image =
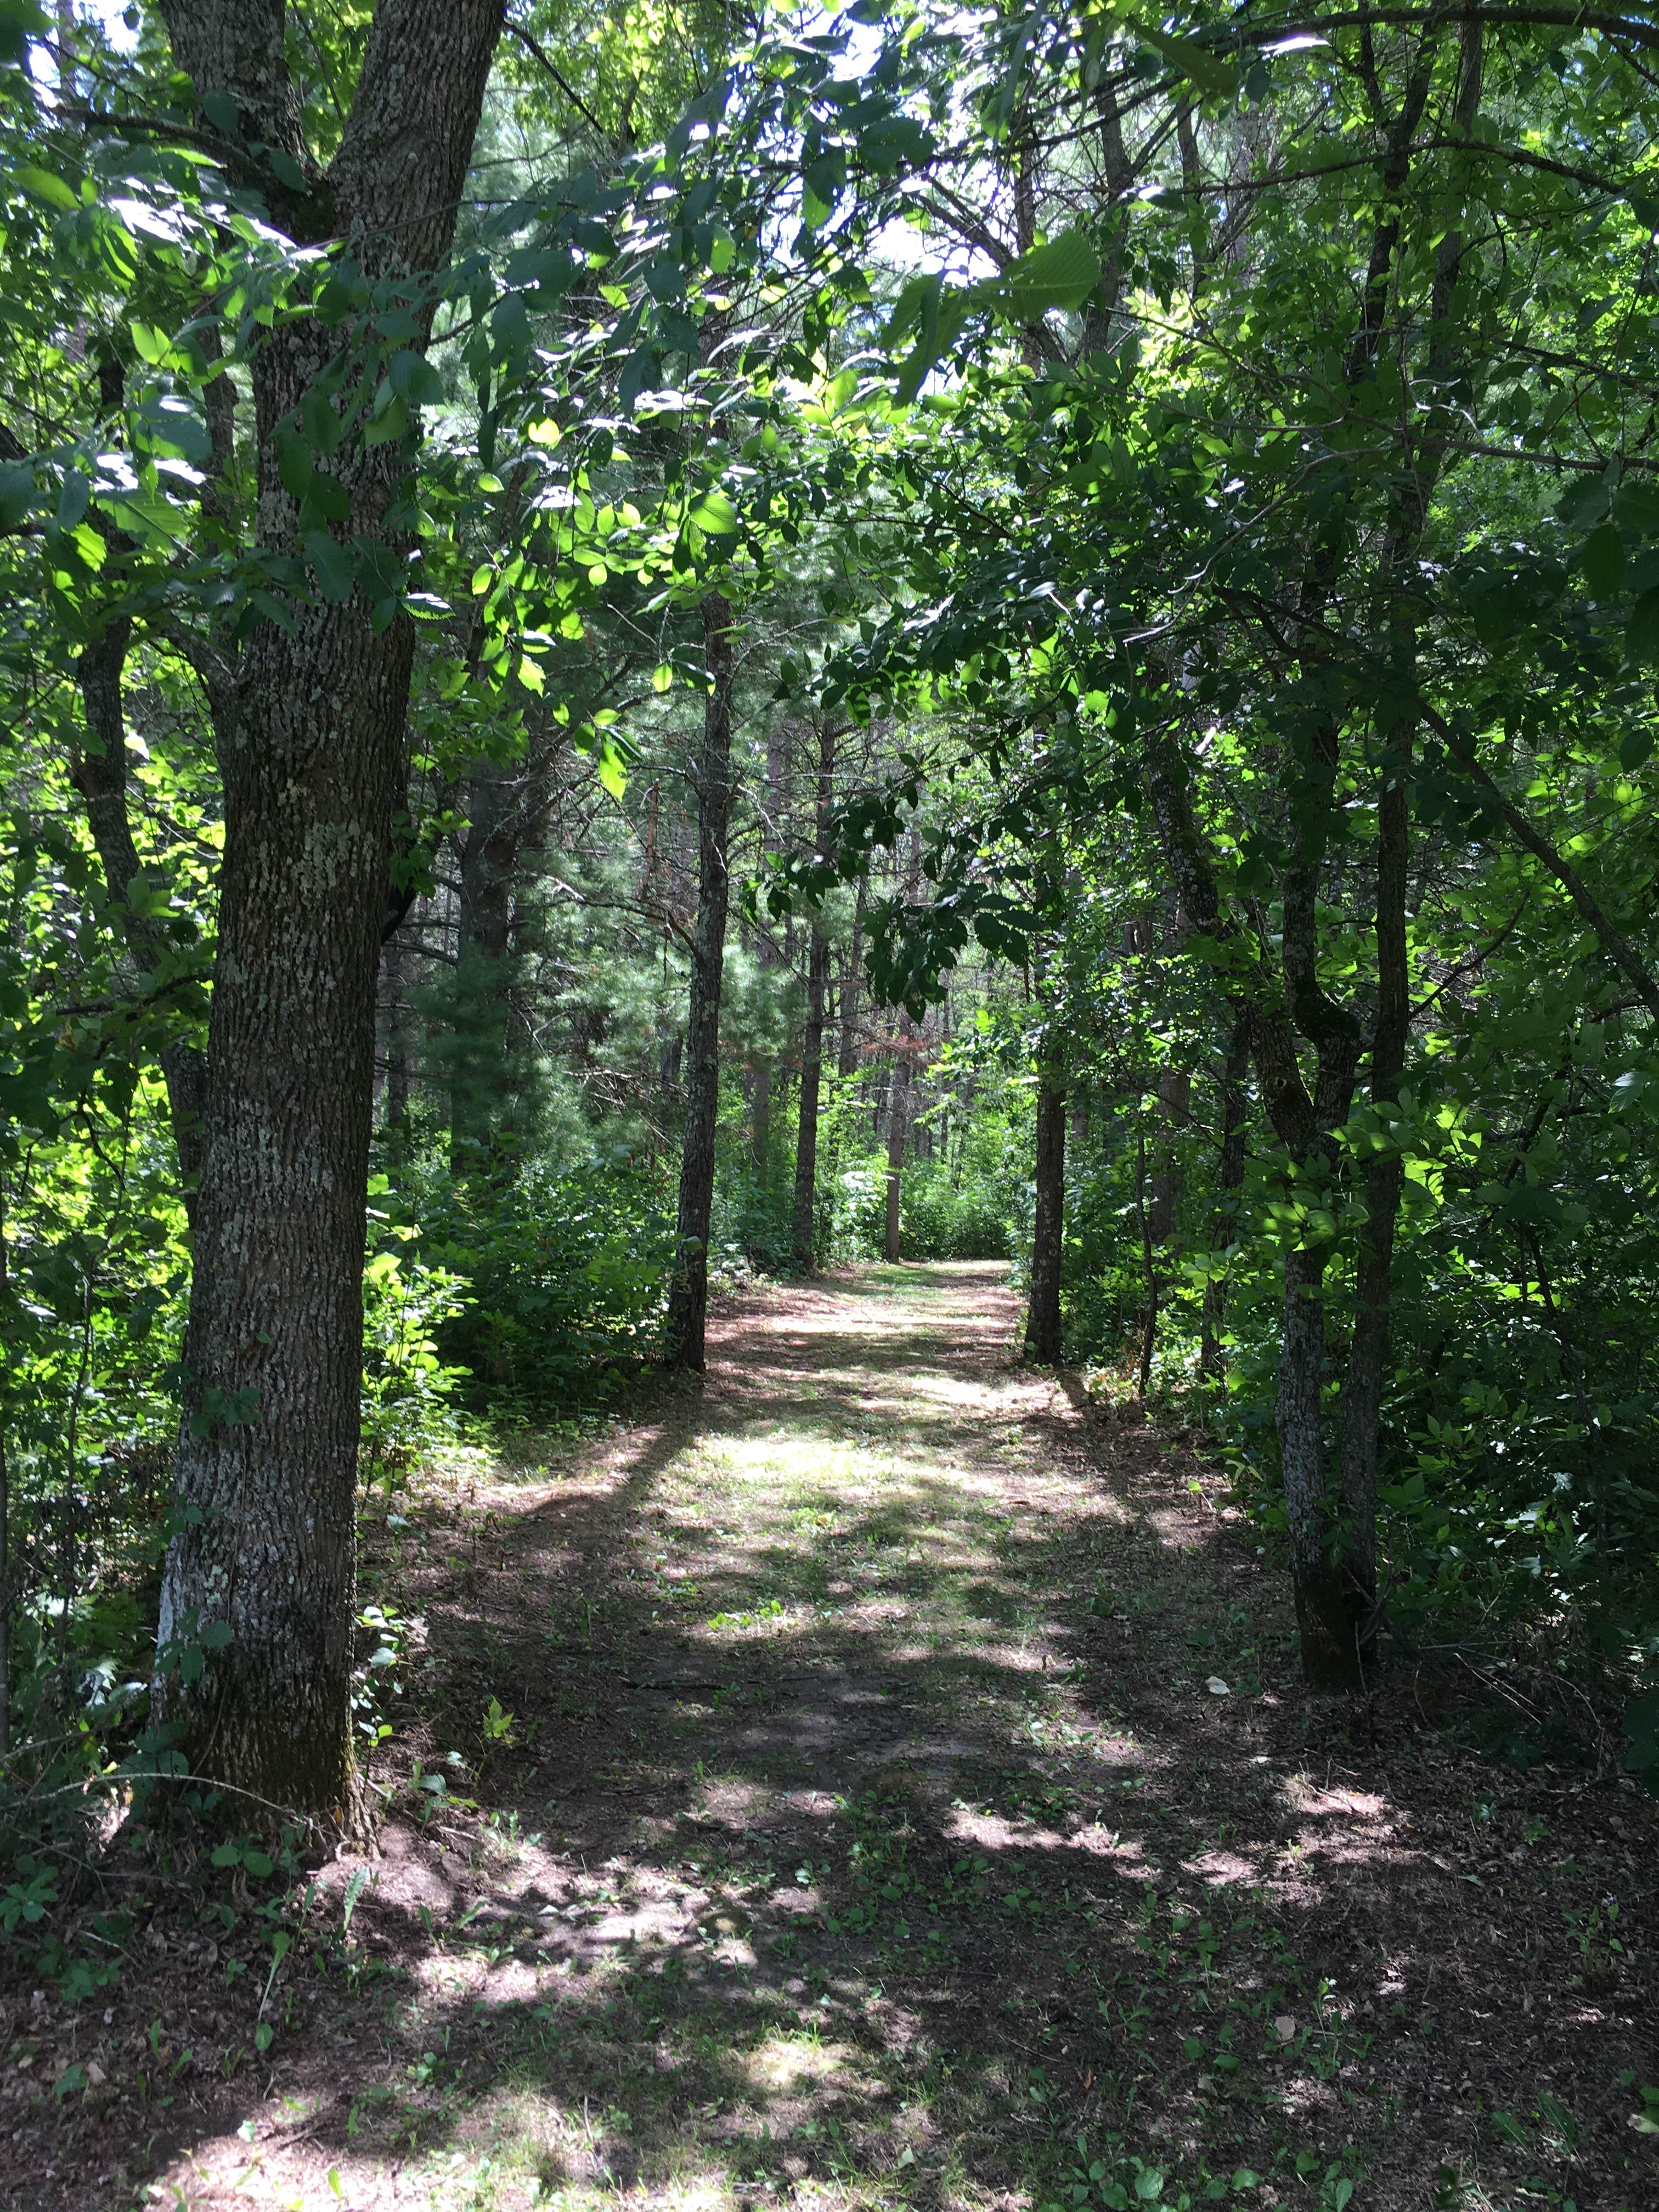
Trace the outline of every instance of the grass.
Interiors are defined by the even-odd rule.
[[[149,1911],[167,1966],[133,1938],[110,2022],[46,2021],[14,2045],[10,2081],[51,2080],[17,2096],[13,2203],[611,2208],[620,2196],[691,2208],[784,2204],[842,2212],[1089,2212],[1200,2204],[1618,2212],[1650,2201],[1651,2144],[1628,2126],[1651,2068],[1642,1805],[1619,1782],[1498,1771],[1463,1745],[1468,1714],[1397,1694],[1367,1713],[1304,1698],[1282,1589],[1211,1475],[1156,1431],[1095,1424],[1010,1356],[1016,1315],[993,1269],[875,1268],[828,1289],[751,1296],[721,1321],[708,1385],[648,1401],[632,1420],[433,1480],[367,1532],[364,1595],[384,1616],[383,1855],[252,1880],[234,1929],[204,1869],[179,1869]],[[64,2065],[102,2075],[52,2094]]]

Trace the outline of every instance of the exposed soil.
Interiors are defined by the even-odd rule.
[[[444,1471],[371,1520],[364,1593],[395,1615],[380,1853],[301,1872],[216,1871],[180,1844],[111,1851],[94,1910],[131,1915],[120,1981],[72,2010],[15,1992],[0,2110],[0,2201],[8,2206],[588,2206],[621,2193],[649,2202],[1066,2208],[1212,2199],[1331,2212],[1437,2206],[1650,2212],[1659,2204],[1659,2136],[1631,2125],[1659,2070],[1652,1973],[1656,1814],[1592,1739],[1518,1768],[1485,1753],[1501,1682],[1400,1673],[1361,1711],[1300,1689],[1284,1580],[1182,1440],[1092,1413],[1073,1389],[1015,1364],[1016,1308],[991,1267],[878,1268],[819,1287],[746,1296],[718,1319],[708,1377],[590,1437]]]

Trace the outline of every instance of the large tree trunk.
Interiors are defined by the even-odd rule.
[[[677,1225],[676,1262],[665,1328],[665,1355],[669,1364],[701,1372],[704,1366],[708,1253],[720,1079],[720,1015],[729,890],[726,848],[732,796],[731,752],[734,662],[732,610],[722,594],[711,591],[702,602],[708,680],[703,744],[696,780],[699,823],[699,897],[692,956],[684,1066],[685,1115]]]
[[[1061,1310],[1060,1304],[1064,1217],[1066,1094],[1060,1071],[1046,1063],[1041,1070],[1036,1102],[1034,1164],[1035,1207],[1029,1311],[1024,1341],[1025,1358],[1041,1365],[1059,1365],[1062,1354]]]
[[[365,1195],[372,1090],[375,993],[414,640],[406,618],[376,629],[362,583],[341,604],[294,607],[291,629],[267,620],[249,635],[219,738],[227,829],[190,1314],[185,1347],[186,1407],[175,1483],[179,1529],[167,1556],[158,1635],[158,1717],[179,1727],[191,1766],[234,1791],[313,1813],[354,1819],[357,1793],[349,1723]],[[272,215],[303,238],[344,233],[367,275],[428,273],[447,257],[503,9],[502,0],[382,0],[369,32],[356,102],[325,186],[300,194],[271,188]],[[234,101],[247,138],[283,149],[313,179],[283,57],[281,0],[161,0],[176,55],[203,101]],[[252,364],[258,444],[258,544],[290,555],[300,546],[300,508],[277,471],[275,435],[337,348],[337,333],[302,317],[272,331]],[[343,447],[325,468],[349,494],[350,514],[335,533],[408,550],[386,518],[407,498],[408,450]],[[217,1624],[230,1634],[200,1672],[172,1662]]]

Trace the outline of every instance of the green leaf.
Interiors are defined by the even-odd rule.
[[[33,467],[27,464],[15,464],[0,467],[0,531],[15,530],[28,513],[35,495],[35,481]]]
[[[315,577],[319,595],[329,604],[341,605],[350,597],[356,580],[356,562],[351,550],[325,532],[313,532],[305,539],[306,554]]]
[[[1630,771],[1638,770],[1653,753],[1656,738],[1651,731],[1643,729],[1628,732],[1621,740],[1619,750],[1619,757],[1622,767]]]
[[[401,397],[394,397],[384,410],[366,426],[362,433],[362,442],[365,447],[375,447],[401,438],[408,429],[410,419],[407,407]]]
[[[49,27],[45,14],[32,0],[0,0],[0,67],[21,68],[27,63],[29,37],[46,34]]]
[[[969,299],[981,300],[1022,325],[1036,322],[1054,307],[1072,312],[1079,307],[1100,282],[1101,264],[1097,252],[1083,234],[1074,228],[1010,264],[999,277],[969,288]]]
[[[228,138],[240,142],[242,137],[240,111],[234,97],[222,91],[211,91],[203,98],[202,106],[204,115],[214,129]]]
[[[441,404],[445,397],[441,377],[432,363],[419,353],[405,349],[395,353],[387,365],[386,374],[394,393],[410,407]]]
[[[1208,97],[1232,99],[1237,88],[1237,74],[1233,67],[1196,42],[1147,25],[1118,9],[1118,19],[1132,29],[1135,36],[1154,50],[1164,61]]]
[[[334,478],[319,471],[313,475],[307,488],[307,504],[328,521],[344,522],[349,520],[351,510],[350,495],[347,488]]]
[[[1626,629],[1626,648],[1632,659],[1641,663],[1659,659],[1659,587],[1643,594],[1637,601]]]
[[[1559,519],[1570,529],[1588,532],[1601,522],[1610,510],[1611,496],[1607,484],[1600,474],[1583,473],[1571,482],[1558,503],[1556,512]]]
[[[89,506],[91,489],[89,479],[77,470],[67,469],[64,477],[55,519],[59,528],[67,531],[74,531],[83,520]],[[98,540],[99,547],[102,550],[101,540]]]
[[[301,423],[312,450],[325,456],[332,455],[339,447],[342,433],[341,419],[328,395],[313,386],[306,392],[300,404]]]
[[[1644,536],[1659,535],[1659,484],[1646,477],[1628,477],[1620,484],[1613,502],[1615,517],[1623,529]]]
[[[1586,540],[1583,557],[1583,574],[1589,588],[1598,598],[1609,596],[1618,589],[1626,562],[1623,542],[1618,529],[1609,521],[1596,527]]]
[[[718,487],[711,487],[702,494],[690,511],[688,520],[708,536],[716,538],[735,536],[740,529],[740,518],[730,498]]]
[[[615,745],[608,738],[602,740],[599,753],[598,771],[602,787],[614,799],[619,800],[624,795],[626,779],[622,757]]]
[[[308,180],[302,167],[294,157],[280,147],[268,146],[265,152],[265,159],[272,173],[282,185],[289,191],[304,193],[308,188]]]
[[[12,171],[12,180],[30,198],[41,204],[64,211],[72,211],[80,205],[77,196],[69,184],[53,173],[30,165],[23,165]]]
[[[290,423],[278,427],[276,436],[278,475],[283,486],[295,500],[303,500],[310,491],[313,472],[313,462],[311,451],[298,430]]]

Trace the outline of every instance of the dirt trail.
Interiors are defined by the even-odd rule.
[[[1297,1685],[1285,1591],[1214,1476],[1155,1430],[1109,1423],[1012,1359],[1018,1313],[996,1267],[876,1268],[821,1288],[755,1293],[720,1316],[707,1378],[593,1443],[451,1476],[370,1534],[368,1570],[381,1604],[414,1622],[384,1784],[394,1798],[377,1862],[326,1865],[266,2016],[278,2032],[263,2056],[251,2050],[254,1971],[236,1991],[172,1960],[167,2045],[193,2053],[164,2107],[137,2102],[128,2077],[155,1994],[130,1975],[106,2036],[109,2097],[54,2146],[38,2113],[12,2142],[14,2204],[120,2203],[151,2173],[149,2203],[580,2208],[624,2192],[653,2203],[1106,2208],[1206,2201],[1367,2208],[1560,2204],[1601,2212],[1659,2204],[1659,2144],[1627,2124],[1658,2069],[1650,1978],[1652,1813],[1620,1780],[1480,1759],[1419,1685],[1393,1684],[1371,1716],[1309,1702]]]

